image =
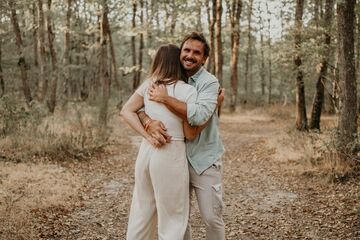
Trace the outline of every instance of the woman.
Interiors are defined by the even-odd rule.
[[[135,184],[129,219],[127,236],[127,240],[146,240],[155,239],[156,221],[158,225],[158,233],[159,239],[170,240],[182,240],[186,229],[189,211],[189,184],[188,165],[186,157],[183,127],[183,121],[169,110],[162,104],[150,101],[146,89],[152,84],[164,84],[169,94],[184,102],[195,102],[197,94],[195,88],[182,81],[182,72],[179,59],[180,49],[174,45],[169,44],[162,46],[158,49],[152,64],[149,78],[137,89],[124,106],[121,113],[124,119],[132,128],[143,136],[143,140],[141,144],[135,166]],[[137,111],[144,106],[145,112],[151,119],[163,122],[167,129],[167,133],[171,136],[171,142],[160,148],[155,148],[156,142],[145,130],[148,124],[142,125],[137,115]]]

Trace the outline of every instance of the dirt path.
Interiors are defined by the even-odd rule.
[[[265,114],[252,111],[234,115],[223,115],[221,121],[221,132],[227,151],[223,159],[225,195],[225,210],[226,234],[228,240],[252,239],[360,239],[359,211],[360,201],[360,190],[355,181],[344,184],[331,184],[316,177],[306,175],[300,168],[299,159],[292,159],[296,150],[288,147],[289,143],[282,142],[282,136],[286,128],[284,121],[279,121]],[[134,165],[139,139],[133,132],[122,124],[113,123],[113,144],[106,149],[106,154],[86,162],[69,162],[61,165],[84,183],[72,201],[71,207],[50,207],[34,213],[34,222],[32,226],[39,239],[125,239],[127,219],[134,179]],[[204,228],[195,203],[191,218],[194,240],[204,239]],[[298,156],[305,155],[300,152]]]

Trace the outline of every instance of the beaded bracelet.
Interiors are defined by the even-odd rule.
[[[145,124],[144,129],[145,127],[145,131],[147,131],[149,126],[150,126],[150,124],[155,120],[151,119],[148,119]]]

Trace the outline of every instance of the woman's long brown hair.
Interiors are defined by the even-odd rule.
[[[167,44],[159,47],[156,53],[152,64],[149,78],[150,78],[157,84],[164,84],[168,85],[173,83],[179,80],[185,80],[185,79],[180,61],[180,48],[175,45],[171,44]]]

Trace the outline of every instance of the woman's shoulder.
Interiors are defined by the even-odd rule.
[[[176,85],[182,86],[180,87],[184,89],[187,90],[191,90],[196,88],[194,87],[182,80],[178,80],[176,83]]]

